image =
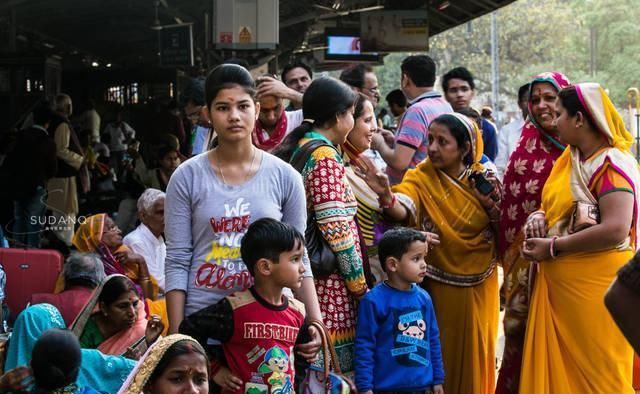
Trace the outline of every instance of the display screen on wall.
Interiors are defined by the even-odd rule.
[[[362,54],[361,49],[361,44],[360,33],[358,29],[332,28],[326,28],[325,33],[326,45],[325,60],[342,61],[350,61],[377,62],[379,59],[379,55],[375,53]]]
[[[428,22],[426,9],[422,10],[405,10],[383,11],[378,11],[363,13],[361,15],[360,43],[362,52],[403,52],[407,51],[416,52],[423,52],[428,51]]]

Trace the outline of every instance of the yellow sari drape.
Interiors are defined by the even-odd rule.
[[[429,276],[422,284],[432,297],[440,330],[445,374],[444,390],[448,394],[493,394],[495,385],[495,351],[499,314],[498,278],[495,269],[495,244],[489,218],[471,190],[467,176],[457,180],[434,168],[428,159],[414,169],[407,172],[401,184],[394,186],[393,191],[397,193],[400,202],[407,206],[412,213],[411,225],[419,230],[437,232],[442,243],[428,253],[427,257]]]
[[[632,350],[606,309],[603,300],[606,291],[614,279],[619,268],[633,256],[635,240],[632,229],[630,240],[624,246],[602,251],[561,256],[552,261],[541,262],[535,282],[527,325],[520,390],[520,394],[609,393],[632,393]],[[638,184],[638,168],[632,157],[625,152],[628,148],[628,132],[610,123],[608,128],[606,122],[599,125],[601,130],[607,134],[612,147],[601,151],[585,162],[581,162],[576,148],[567,148],[556,162],[542,192],[542,210],[546,212],[550,235],[565,235],[574,200],[583,200],[582,196],[590,192],[579,186],[575,171],[580,171],[589,184],[595,184],[602,173],[601,169],[607,160],[627,175],[635,189]],[[607,99],[594,105],[602,105],[608,115],[608,119],[612,119],[612,107]],[[638,224],[635,217],[633,227]],[[607,97],[602,90],[602,98]]]

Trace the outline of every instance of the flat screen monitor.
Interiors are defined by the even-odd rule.
[[[361,53],[360,46],[360,33],[359,29],[331,28],[326,28],[325,33],[326,45],[325,60],[334,61],[343,61],[378,62],[380,58],[377,53]]]

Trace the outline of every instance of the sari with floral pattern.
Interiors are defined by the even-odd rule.
[[[524,238],[522,228],[529,214],[539,209],[542,190],[556,160],[566,148],[556,136],[544,131],[530,115],[523,128],[519,143],[510,157],[504,177],[503,194],[498,248],[504,271],[504,282],[502,290],[505,297],[505,313],[504,320],[505,346],[496,390],[497,394],[517,393],[518,389],[526,322],[528,313],[528,304],[529,262],[520,256],[520,247]],[[569,85],[569,81],[562,73],[550,72],[537,75],[531,83],[530,94],[535,84],[546,82],[552,84],[558,91]],[[528,108],[532,113],[532,103],[529,99]]]

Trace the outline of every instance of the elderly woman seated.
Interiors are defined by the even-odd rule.
[[[33,294],[30,300],[30,304],[37,304],[46,303],[55,306],[60,312],[63,317],[65,324],[68,326],[72,323],[90,298],[94,289],[104,280],[105,276],[103,265],[98,254],[93,253],[72,253],[65,263],[63,269],[64,287],[64,291],[57,294],[47,293]]]
[[[166,249],[165,241],[163,237],[164,227],[164,213],[165,193],[157,189],[149,188],[143,192],[138,200],[137,205],[138,213],[141,224],[124,238],[123,243],[135,253],[143,257],[146,262],[150,274],[157,280],[160,293],[163,293],[164,286]]]

